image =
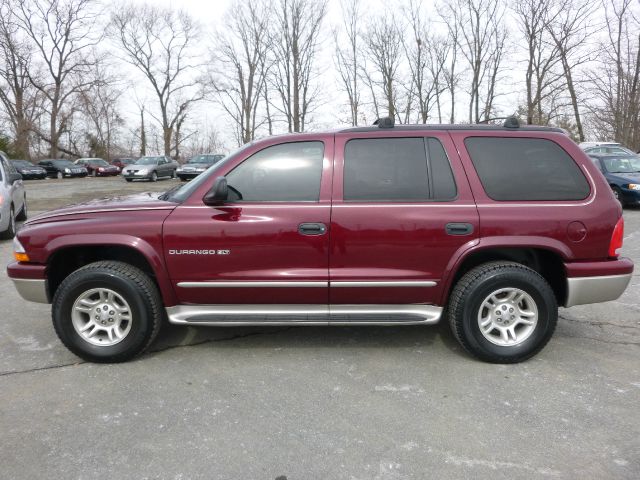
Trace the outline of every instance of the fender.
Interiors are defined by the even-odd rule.
[[[448,264],[442,279],[441,297],[438,305],[445,305],[454,279],[460,267],[467,258],[476,253],[495,248],[533,248],[539,250],[546,250],[559,256],[564,261],[573,259],[573,254],[569,248],[563,243],[552,238],[539,236],[495,236],[493,237],[483,237],[476,242],[471,244],[466,244],[454,254]]]
[[[161,240],[159,237],[159,247],[155,248],[145,240],[131,235],[121,234],[70,234],[56,237],[46,244],[44,251],[47,258],[51,258],[52,255],[61,250],[69,248],[88,246],[98,246],[102,247],[111,246],[116,246],[127,247],[141,254],[147,261],[151,267],[157,280],[165,306],[165,307],[174,306],[177,302],[173,288],[169,279],[163,257],[157,252],[161,251]]]

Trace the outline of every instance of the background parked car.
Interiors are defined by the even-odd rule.
[[[86,177],[88,173],[86,168],[79,166],[68,160],[60,159],[48,159],[38,162],[38,165],[45,169],[48,177],[61,179],[67,177]]]
[[[134,164],[136,160],[137,159],[131,158],[118,158],[111,161],[111,165],[113,165],[117,167],[119,172],[120,172],[128,165]]]
[[[146,179],[154,182],[163,177],[167,177],[176,178],[176,171],[179,165],[168,156],[145,156],[137,160],[134,164],[126,166],[121,173],[128,183],[135,179]]]
[[[22,176],[23,179],[44,179],[47,177],[47,173],[45,169],[39,166],[37,166],[26,160],[10,160],[11,163]]]
[[[590,154],[590,157],[603,173],[611,187],[616,197],[623,206],[628,205],[640,205],[640,157],[633,155],[622,155]]]
[[[583,142],[578,145],[588,154],[607,154],[630,155],[635,155],[635,153],[629,149],[616,142]]]
[[[5,239],[13,238],[16,232],[16,220],[26,220],[27,216],[27,210],[26,195],[21,175],[15,168],[3,152],[0,152],[0,238]]]
[[[114,176],[119,174],[119,169],[115,166],[111,165],[103,159],[99,158],[82,158],[73,162],[77,165],[82,166],[87,169],[88,174],[92,176]]]
[[[177,172],[177,176],[183,181],[194,178],[205,171],[213,165],[223,159],[226,156],[222,154],[201,154],[193,157],[184,164],[178,167]]]

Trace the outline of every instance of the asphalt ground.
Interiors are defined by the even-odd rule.
[[[558,328],[549,345],[536,357],[519,365],[491,365],[474,360],[459,348],[445,323],[429,327],[192,328],[165,326],[150,352],[126,364],[100,365],[83,362],[64,348],[52,329],[49,306],[27,303],[18,296],[3,270],[0,274],[0,479],[188,479],[193,478],[222,479],[533,479],[541,478],[632,479],[640,478],[640,270],[619,301],[561,310]],[[126,183],[121,178],[26,181],[31,213],[87,199],[130,192],[168,189],[179,182]],[[640,264],[640,210],[626,209],[625,254]],[[11,261],[11,241],[1,241],[0,258]]]

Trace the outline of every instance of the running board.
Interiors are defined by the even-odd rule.
[[[429,305],[415,304],[411,305],[236,305],[183,305],[166,308],[170,324],[176,324],[202,326],[245,326],[268,325],[389,325],[434,324],[439,321],[442,311],[441,307]]]

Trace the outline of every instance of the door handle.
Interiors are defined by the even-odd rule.
[[[474,229],[473,225],[468,223],[448,223],[445,227],[446,233],[449,235],[468,235],[473,233]]]
[[[301,223],[298,228],[298,232],[303,235],[308,235],[313,236],[322,235],[326,233],[327,229],[326,225],[322,223]]]

